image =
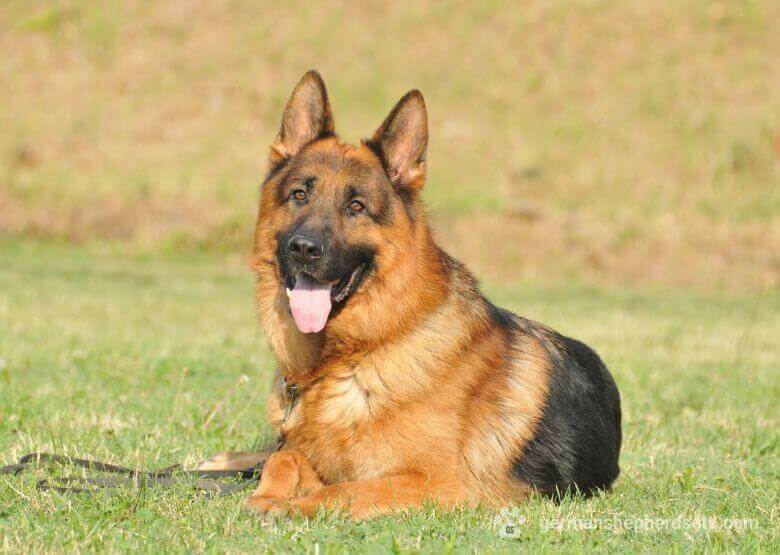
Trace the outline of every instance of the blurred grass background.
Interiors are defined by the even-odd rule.
[[[415,86],[425,93],[430,113],[429,183],[425,192],[440,241],[484,277],[496,281],[524,278],[757,290],[778,284],[780,264],[780,3],[773,0],[717,1],[700,0],[620,1],[319,3],[211,1],[134,2],[71,0],[49,2],[5,0],[0,7],[0,234],[72,241],[115,242],[142,252],[213,248],[248,253],[266,151],[277,129],[281,108],[299,76],[309,67],[319,68],[328,83],[341,136],[354,141],[371,133],[400,95]]]

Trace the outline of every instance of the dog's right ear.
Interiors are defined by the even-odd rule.
[[[371,139],[367,140],[366,144],[380,155],[389,178],[395,186],[416,193],[422,189],[425,181],[425,166],[424,162],[428,139],[428,129],[427,112],[422,94],[417,90],[412,90],[400,99],[382,124],[375,132]]]
[[[299,152],[302,147],[314,140],[334,133],[334,122],[323,79],[316,70],[310,70],[304,75],[296,86],[284,109],[280,129],[276,139],[272,146],[269,159],[272,168]]]

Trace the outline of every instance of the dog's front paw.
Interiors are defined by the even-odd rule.
[[[262,515],[266,515],[280,517],[286,517],[290,512],[290,504],[288,500],[261,496],[250,496],[245,503],[245,507]]]

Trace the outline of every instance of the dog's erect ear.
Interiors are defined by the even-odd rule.
[[[293,156],[304,146],[317,138],[333,134],[334,130],[334,123],[325,85],[319,73],[315,70],[310,70],[304,75],[296,86],[284,109],[280,128],[277,138],[271,148],[270,161],[272,167]]]
[[[417,90],[411,90],[398,102],[367,144],[380,154],[390,180],[396,185],[418,191],[423,187],[425,180],[425,172],[424,161],[428,139],[427,112],[422,94]]]

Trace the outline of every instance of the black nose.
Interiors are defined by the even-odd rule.
[[[288,250],[298,261],[306,263],[313,262],[321,257],[323,253],[323,249],[321,245],[316,242],[311,238],[301,235],[296,235],[291,238],[288,244]]]

